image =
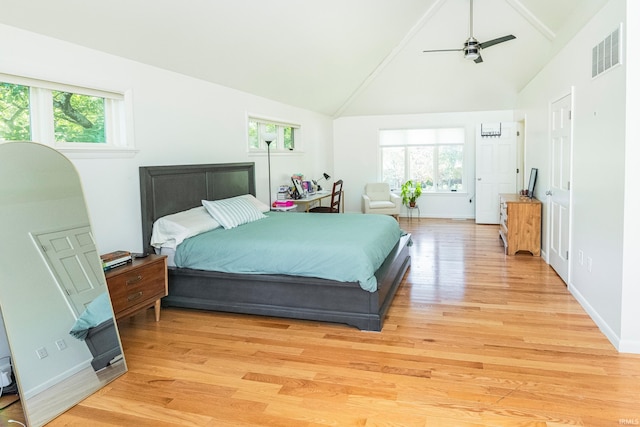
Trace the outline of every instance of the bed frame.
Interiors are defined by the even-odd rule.
[[[409,245],[411,235],[404,235],[376,273],[379,289],[373,293],[363,290],[357,282],[341,282],[323,279],[282,275],[254,275],[225,273],[170,267],[168,273],[168,296],[162,299],[162,305],[189,308],[280,317],[350,324],[362,330],[381,331],[385,315],[410,264]],[[255,174],[254,163],[216,164],[140,167],[140,180],[143,246],[147,252],[154,250],[149,246],[153,222],[160,217],[201,205],[201,200],[215,200],[245,194],[255,195]]]

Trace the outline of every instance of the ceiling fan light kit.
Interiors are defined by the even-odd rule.
[[[473,36],[473,0],[470,0],[470,14],[469,37],[465,42],[463,48],[459,49],[448,49],[428,50],[422,51],[426,53],[437,52],[462,51],[465,59],[473,60],[476,63],[484,62],[481,55],[481,50],[503,42],[515,39],[516,37],[512,35],[508,35],[494,39],[481,43]]]

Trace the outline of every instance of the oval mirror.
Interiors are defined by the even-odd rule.
[[[102,267],[93,237],[80,180],[74,165],[58,151],[40,144],[29,142],[0,143],[0,226],[2,242],[0,246],[0,309],[4,323],[4,331],[0,327],[0,382],[2,389],[0,419],[6,423],[15,422],[32,426],[41,426],[125,372],[126,366]]]

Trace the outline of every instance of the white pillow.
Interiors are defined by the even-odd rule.
[[[255,221],[266,217],[252,202],[243,197],[233,197],[233,198],[211,201],[202,200],[202,204],[210,215],[226,229],[234,228],[240,225]]]
[[[246,199],[252,203],[259,211],[263,213],[268,212],[270,211],[270,207],[259,200],[254,196],[250,194],[244,194],[246,195],[237,196],[233,198],[242,198]]]
[[[157,248],[166,247],[174,249],[187,238],[220,227],[220,224],[208,213],[204,207],[200,206],[191,209],[162,217],[154,222],[153,227],[151,241],[151,245]]]

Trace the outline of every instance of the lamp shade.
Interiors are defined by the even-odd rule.
[[[262,137],[266,144],[268,145],[275,140],[276,140],[277,135],[274,133],[263,133]]]

